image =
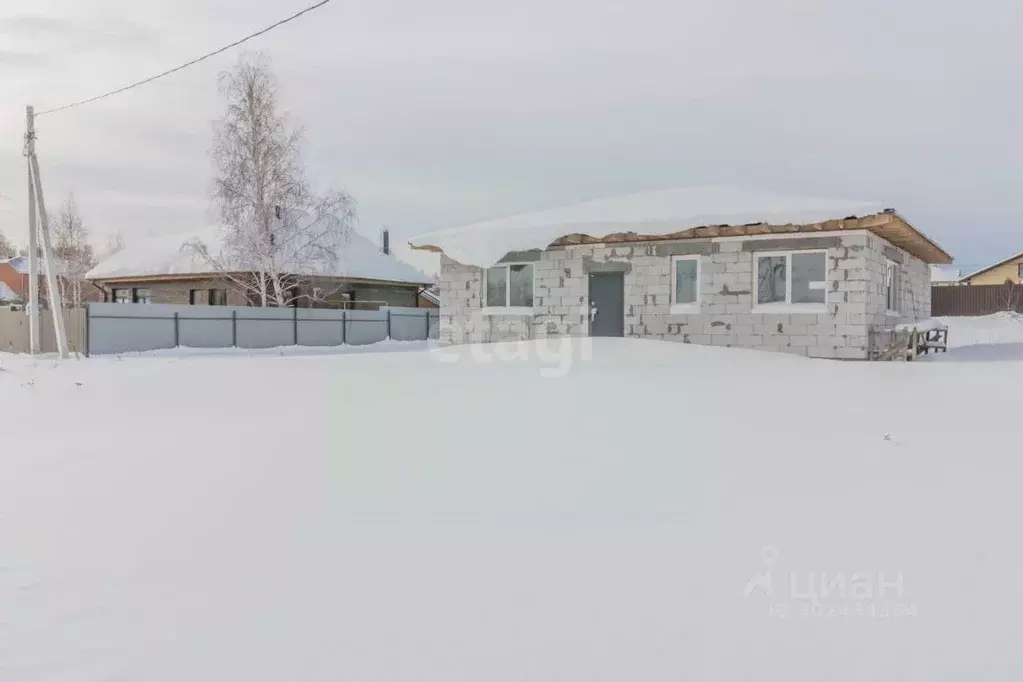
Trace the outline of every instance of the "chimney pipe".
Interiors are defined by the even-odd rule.
[[[385,228],[382,232],[382,250],[384,254],[390,254],[389,237],[389,230]]]

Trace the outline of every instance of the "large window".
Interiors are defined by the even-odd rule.
[[[152,293],[150,289],[136,288],[134,291],[134,297],[133,299],[135,303],[140,303],[147,304],[152,302]]]
[[[209,301],[209,294],[208,290],[202,289],[192,289],[190,292],[190,305],[207,305]]]
[[[799,251],[795,252],[775,252],[755,256],[756,305],[760,306],[774,306],[795,305],[811,307],[824,305],[826,298],[826,278],[827,256],[825,251]]]
[[[533,264],[509,264],[488,268],[485,272],[485,308],[533,308]]]
[[[888,312],[897,313],[901,311],[900,291],[901,285],[900,269],[898,264],[892,261],[886,261],[885,282],[885,286],[886,308]]]
[[[125,304],[133,302],[133,296],[132,289],[128,288],[115,288],[113,291],[113,301],[116,303],[120,303]]]
[[[672,282],[671,305],[671,312],[676,313],[697,312],[700,306],[700,256],[673,256],[671,260],[671,276]]]
[[[227,289],[209,289],[209,304],[215,306],[227,306]]]

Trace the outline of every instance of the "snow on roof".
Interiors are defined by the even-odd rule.
[[[10,265],[18,274],[29,274],[29,270],[30,260],[28,256],[18,256],[1,260],[0,263],[5,263]],[[53,259],[57,269],[58,273],[62,273],[66,271],[66,264],[62,261],[58,259]],[[43,258],[41,256],[38,260],[39,271],[41,275],[45,275],[45,266]]]
[[[485,267],[492,265],[510,252],[545,248],[559,238],[576,232],[599,238],[622,232],[638,232],[644,234],[669,234],[691,228],[713,225],[741,225],[755,223],[780,224],[807,224],[848,217],[874,215],[886,209],[880,203],[779,195],[768,191],[716,186],[658,190],[595,200],[566,207],[476,223],[461,227],[438,231],[412,239],[410,243],[415,247],[434,247],[463,264]]]
[[[21,300],[21,296],[11,288],[5,282],[0,282],[0,301],[17,301]]]
[[[211,254],[219,254],[223,248],[221,242],[222,232],[218,227],[188,233],[166,234],[135,242],[103,261],[85,275],[88,280],[177,275],[213,274],[217,271],[201,256],[186,245],[191,242],[200,241],[206,245]],[[422,284],[430,282],[430,277],[414,267],[382,252],[371,240],[352,229],[349,242],[343,248],[340,262],[335,266],[318,266],[290,274],[330,276]]]
[[[951,282],[958,281],[961,277],[961,269],[937,265],[930,265],[931,282]]]

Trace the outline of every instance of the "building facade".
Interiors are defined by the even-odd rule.
[[[774,350],[819,358],[866,359],[870,356],[872,332],[930,316],[930,273],[924,260],[866,230],[781,234],[638,242],[567,245],[509,255],[491,269],[465,266],[445,256],[441,263],[441,343],[499,342],[558,336],[600,335],[658,339],[685,343]]]

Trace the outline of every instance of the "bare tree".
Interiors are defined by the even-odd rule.
[[[17,253],[16,249],[4,234],[0,231],[0,258],[5,259],[14,257]]]
[[[332,191],[320,196],[314,193],[306,177],[301,156],[303,133],[279,110],[277,82],[265,55],[242,56],[234,70],[220,74],[219,88],[228,105],[226,115],[216,124],[211,155],[216,173],[212,194],[222,222],[218,245],[194,241],[187,245],[261,306],[286,306],[298,299],[325,296],[328,292],[305,285],[313,274],[336,274],[356,215],[354,198],[342,191]]]
[[[78,307],[84,304],[83,288],[85,274],[96,265],[92,246],[89,242],[89,232],[80,215],[72,193],[61,206],[59,212],[51,221],[51,232],[54,237],[54,255],[57,260],[59,270],[62,298],[66,307]]]
[[[108,235],[105,247],[101,253],[99,260],[106,259],[124,249],[124,239],[122,231],[119,231],[113,234]]]

